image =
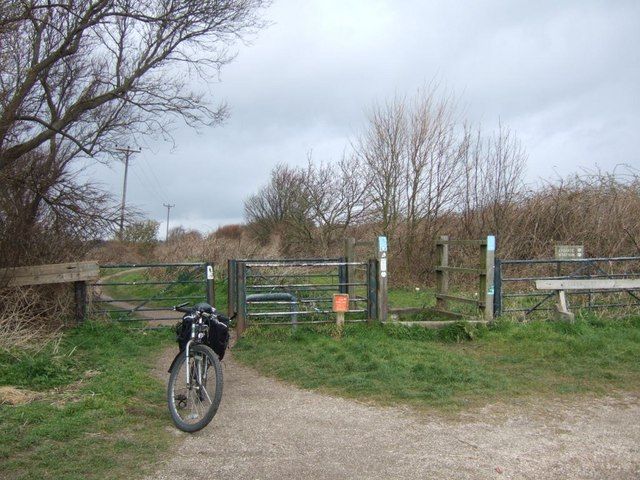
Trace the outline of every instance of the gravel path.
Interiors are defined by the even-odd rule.
[[[463,479],[640,479],[640,396],[631,394],[576,401],[551,401],[494,405],[449,417],[402,408],[387,408],[302,390],[279,381],[263,377],[251,369],[240,365],[229,354],[224,363],[224,393],[220,409],[210,425],[197,434],[186,434],[167,426],[179,438],[168,459],[150,479],[380,479],[385,478],[421,479],[432,478]],[[166,369],[176,351],[167,351],[159,365],[158,374],[166,378]]]

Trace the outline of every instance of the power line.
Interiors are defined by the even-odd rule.
[[[154,197],[157,202],[162,203],[166,201],[166,199],[164,196],[160,196],[156,189],[152,189],[153,185],[149,181],[148,175],[144,174],[144,170],[131,170],[134,175],[149,194]],[[138,174],[141,172],[142,176]]]
[[[165,191],[166,193],[165,187],[159,180],[155,173],[154,169],[150,164],[147,159],[144,155],[141,158],[151,174],[151,175],[155,182],[155,184],[158,188],[158,191],[161,197],[166,198]]]

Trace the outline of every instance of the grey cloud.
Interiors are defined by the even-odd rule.
[[[339,159],[349,140],[364,126],[366,107],[397,94],[409,94],[434,79],[457,94],[468,118],[491,129],[499,119],[517,131],[529,153],[529,177],[551,174],[554,165],[561,174],[598,164],[608,169],[625,162],[640,167],[640,48],[640,1],[504,1],[492,0],[460,2],[430,1],[276,1],[266,15],[275,23],[253,39],[253,45],[240,47],[237,59],[222,71],[221,82],[206,86],[214,99],[226,99],[233,115],[226,125],[196,135],[180,125],[173,131],[178,148],[171,154],[167,144],[148,140],[150,165],[165,188],[162,195],[176,205],[175,218],[206,230],[242,218],[242,201],[267,180],[270,169],[278,162],[303,164],[310,149],[319,160]],[[163,220],[165,209],[144,182],[132,176],[129,199],[146,207],[151,217]],[[94,172],[119,193],[120,172]]]

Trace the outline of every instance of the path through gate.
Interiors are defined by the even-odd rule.
[[[197,263],[135,264],[118,264],[100,265],[100,280],[92,284],[91,309],[93,314],[103,315],[117,321],[138,321],[143,320],[162,321],[175,320],[181,316],[172,311],[172,306],[184,302],[195,303],[202,302],[215,303],[213,264],[202,262]]]

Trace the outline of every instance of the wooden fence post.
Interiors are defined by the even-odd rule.
[[[205,263],[206,285],[206,293],[207,301],[210,305],[215,306],[215,294],[214,271],[214,267],[212,263]]]
[[[378,249],[378,283],[377,300],[378,312],[377,317],[380,322],[386,322],[388,315],[388,285],[387,250],[387,237],[381,235],[378,239],[377,251]]]
[[[76,323],[81,323],[86,320],[87,312],[87,285],[86,281],[75,281],[74,284],[75,310],[75,319]]]
[[[480,268],[482,271],[479,276],[479,289],[478,293],[479,301],[479,306],[485,320],[490,321],[494,319],[494,280],[495,258],[495,236],[489,235],[480,247]]]
[[[440,268],[436,268],[436,308],[439,310],[447,310],[448,306],[447,300],[438,296],[440,295],[447,295],[449,288],[449,272]],[[449,237],[446,235],[442,235],[437,242],[437,247],[438,267],[448,267],[449,245],[448,246]]]

